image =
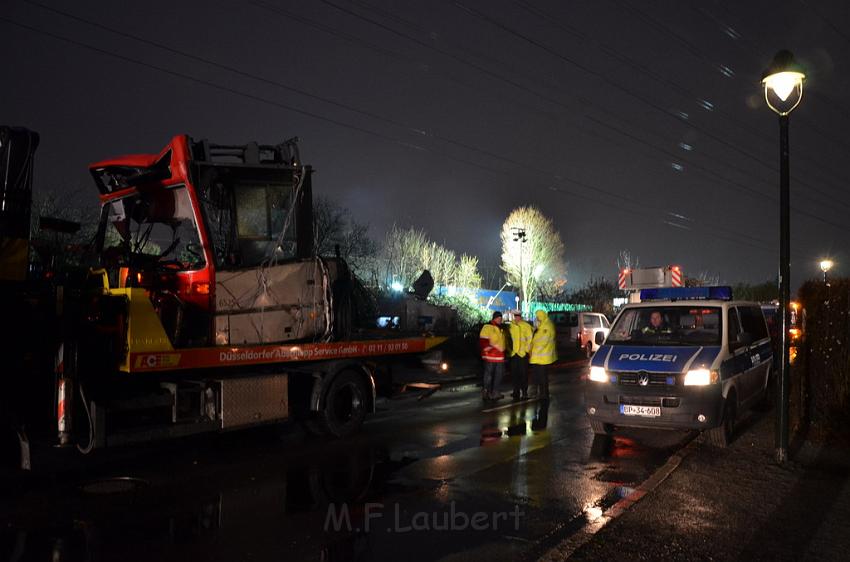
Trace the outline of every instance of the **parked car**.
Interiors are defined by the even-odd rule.
[[[556,326],[558,344],[559,350],[568,350],[573,345],[583,350],[588,358],[598,350],[599,346],[596,342],[596,332],[604,333],[603,339],[608,335],[610,328],[610,323],[603,313],[590,312],[554,311],[548,314]]]

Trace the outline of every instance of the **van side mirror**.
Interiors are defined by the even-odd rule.
[[[598,331],[595,333],[594,340],[595,344],[600,345],[604,344],[605,339],[605,335],[602,331]]]
[[[751,334],[745,332],[737,334],[737,343],[741,346],[748,346],[752,344],[753,340]]]

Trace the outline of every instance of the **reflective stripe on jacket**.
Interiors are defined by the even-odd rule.
[[[511,356],[525,357],[531,351],[532,333],[532,329],[530,324],[523,320],[516,320],[509,324],[509,330],[512,342]]]
[[[500,327],[492,323],[488,323],[482,327],[479,338],[479,343],[481,350],[481,356],[484,361],[493,362],[504,362],[505,358],[505,337]]]
[[[555,328],[547,313],[542,310],[538,310],[535,314],[538,321],[538,326],[533,336],[531,345],[530,360],[530,364],[547,365],[555,362],[557,358],[555,335]]]

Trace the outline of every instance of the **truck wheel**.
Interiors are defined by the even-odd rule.
[[[325,396],[324,407],[317,420],[323,432],[338,438],[346,437],[356,432],[362,424],[366,416],[368,400],[368,391],[361,375],[352,371],[343,371],[334,378]]]
[[[733,436],[736,418],[736,414],[735,395],[731,393],[724,403],[722,422],[720,426],[706,431],[707,441],[712,445],[719,448],[725,448],[731,443]]]
[[[613,425],[596,420],[590,420],[590,424],[593,432],[596,435],[609,435],[613,434],[614,430]]]

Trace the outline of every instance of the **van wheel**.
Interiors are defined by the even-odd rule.
[[[720,426],[707,431],[706,434],[709,444],[719,448],[726,448],[732,442],[736,418],[735,394],[731,393],[724,402],[722,422]]]
[[[317,417],[305,423],[305,428],[311,433],[319,435],[328,435],[339,438],[347,437],[358,431],[366,417],[368,400],[368,390],[362,376],[358,373],[353,371],[342,371],[333,380],[325,396],[324,407]]]
[[[589,420],[592,430],[595,435],[610,435],[614,433],[614,428],[612,424],[606,423],[596,420]]]
[[[585,354],[588,359],[590,359],[593,355],[593,344],[592,342],[588,342],[585,346]]]

